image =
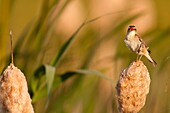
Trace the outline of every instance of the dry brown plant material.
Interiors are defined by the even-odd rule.
[[[27,83],[24,74],[16,67],[12,64],[11,65],[7,67],[7,68],[3,73],[3,74],[0,79],[0,113],[34,113],[33,108],[31,104],[31,99],[28,92]]]
[[[10,66],[7,67],[3,73],[3,74],[0,78],[0,113],[34,113],[33,107],[32,107],[30,95],[29,96],[28,89],[26,79],[23,73],[18,68],[14,66],[13,56],[12,41],[12,31],[10,31],[11,51],[11,62]]]
[[[145,105],[146,97],[149,92],[149,88],[151,80],[150,79],[149,73],[146,66],[144,65],[142,61],[135,61],[137,62],[132,62],[127,69],[123,70],[123,71],[120,76],[119,80],[116,87],[117,92],[118,108],[121,113],[135,113],[139,112],[144,105]]]

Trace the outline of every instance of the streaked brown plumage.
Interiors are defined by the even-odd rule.
[[[126,45],[131,51],[135,52],[138,56],[137,55],[137,60],[140,60],[142,56],[144,56],[155,66],[158,64],[151,58],[149,54],[150,54],[150,52],[149,48],[138,34],[136,31],[136,27],[134,26],[129,26],[127,32],[127,34],[124,40],[124,41]]]

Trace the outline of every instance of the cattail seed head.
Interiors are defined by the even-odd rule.
[[[135,61],[137,62],[132,62],[127,69],[123,70],[123,71],[120,76],[119,80],[116,87],[117,92],[118,108],[121,113],[135,113],[139,112],[142,107],[144,106],[147,94],[149,93],[150,79],[149,73],[146,66],[144,65],[142,61]]]
[[[31,104],[31,100],[28,92],[27,83],[24,74],[16,67],[12,64],[11,65],[7,67],[7,68],[3,73],[3,74],[0,78],[0,113],[34,113],[33,108]]]

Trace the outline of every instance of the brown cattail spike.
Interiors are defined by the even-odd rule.
[[[11,63],[14,64],[13,55],[13,41],[12,43],[13,35],[11,29],[10,31],[10,40],[11,44],[10,42],[11,50]]]
[[[13,68],[11,68],[11,65],[7,67],[0,78],[0,113],[34,113],[34,112],[33,108],[31,104],[31,100],[30,96],[28,92],[28,89],[26,79],[24,75],[18,68],[13,65]]]
[[[28,89],[26,79],[23,73],[18,68],[14,66],[13,59],[12,39],[12,31],[10,31],[11,50],[11,62],[10,66],[7,67],[0,78],[0,113],[34,113],[33,107],[31,103],[31,99],[29,93],[28,94]]]
[[[140,111],[140,110],[145,104],[146,97],[149,92],[150,80],[151,82],[150,78],[149,73],[146,67],[143,63],[142,61],[135,61],[137,62],[132,62],[127,69],[123,70],[123,71],[120,76],[119,80],[116,87],[117,92],[118,108],[121,113],[136,113]]]

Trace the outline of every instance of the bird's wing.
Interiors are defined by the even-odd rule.
[[[143,40],[138,34],[135,34],[135,35],[139,40],[144,47],[147,48],[148,52],[151,53],[151,50],[150,52],[149,48]]]
[[[142,44],[147,48],[149,48],[143,40],[138,34],[134,35],[138,38],[141,43]]]

